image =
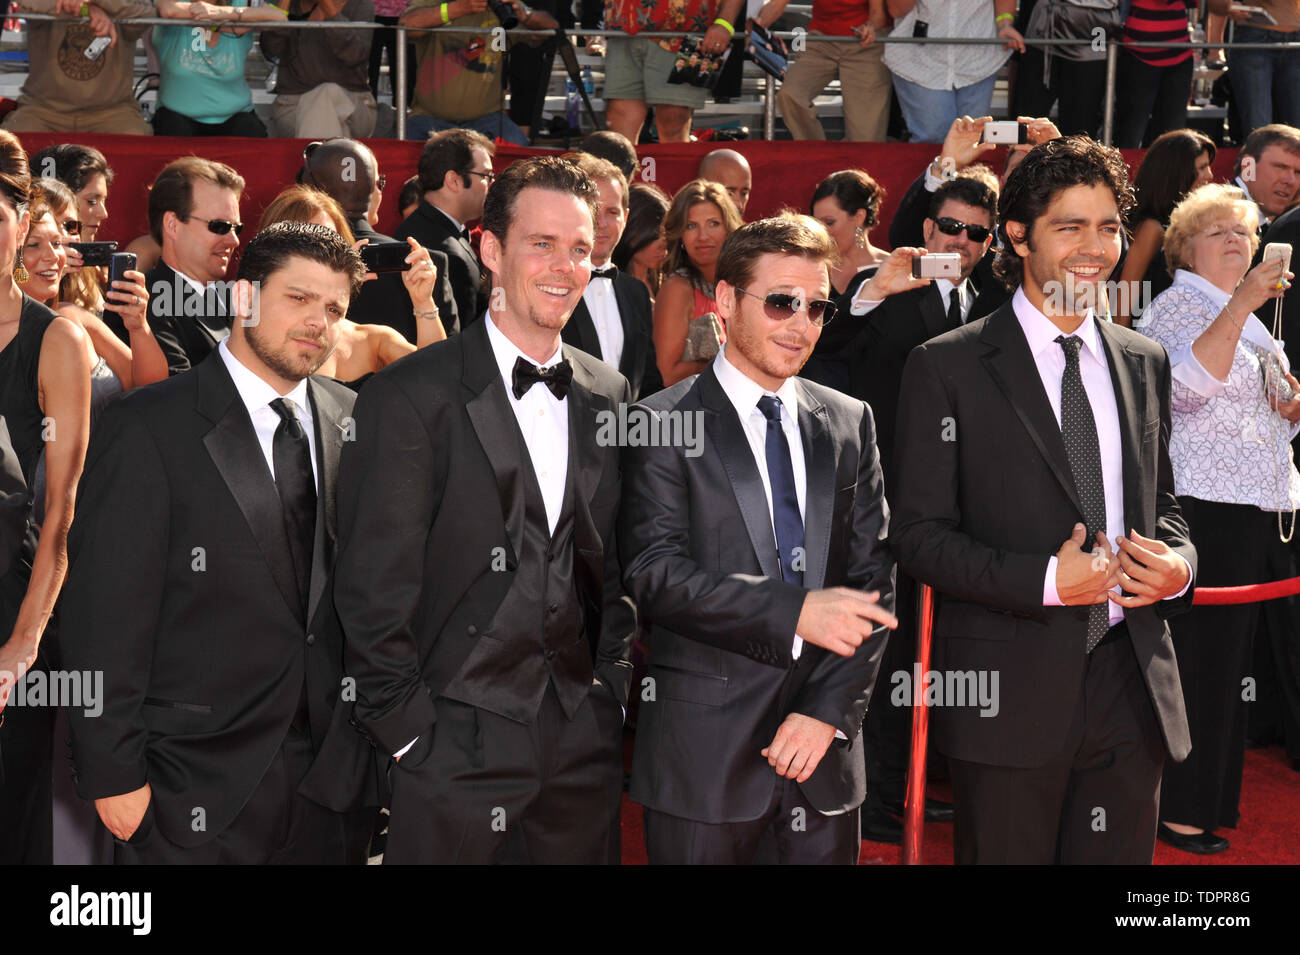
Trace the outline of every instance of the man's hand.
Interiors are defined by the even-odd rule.
[[[949,179],[954,177],[958,171],[972,164],[985,154],[996,149],[998,144],[980,142],[985,124],[992,121],[992,116],[985,116],[973,119],[966,115],[954,120],[942,144],[938,169],[931,168],[931,172],[940,179]]]
[[[80,9],[82,5],[82,0],[56,0],[55,13],[59,15],[70,16],[80,16]],[[14,4],[15,9],[21,8],[19,4]]]
[[[1121,536],[1115,540],[1120,550],[1119,561],[1123,571],[1120,580],[1121,588],[1134,596],[1111,593],[1108,598],[1126,608],[1146,606],[1179,593],[1189,581],[1190,573],[1187,563],[1163,541],[1148,539],[1132,530],[1128,538]]]
[[[1090,605],[1106,602],[1109,590],[1120,581],[1120,566],[1104,534],[1097,531],[1096,538],[1097,549],[1090,553],[1081,549],[1086,541],[1086,527],[1081,523],[1075,525],[1072,535],[1063,544],[1057,553],[1056,585],[1058,596],[1065,605]]]
[[[875,42],[876,37],[875,30],[870,22],[865,22],[854,28],[853,32],[858,36],[860,48],[864,48]]]
[[[1023,54],[1025,51],[1025,46],[1022,35],[1015,28],[1010,21],[1001,23],[997,31],[997,36],[1007,41],[1004,45],[1003,49],[1016,51]]]
[[[845,657],[851,656],[878,624],[893,629],[897,627],[897,618],[878,604],[879,592],[865,593],[842,586],[809,592],[806,597],[796,627],[796,632],[804,641]]]
[[[90,24],[96,37],[110,37],[110,48],[116,44],[118,36],[114,22],[110,19],[107,13],[95,4],[90,4],[88,7]]]
[[[701,51],[708,54],[715,55],[721,53],[731,41],[731,36],[721,25],[713,24],[707,30],[701,43]]]
[[[152,796],[151,786],[147,783],[143,787],[131,792],[115,796],[95,799],[95,808],[104,824],[115,837],[123,841],[130,840],[143,819]]]
[[[799,713],[790,713],[782,723],[769,746],[761,750],[761,755],[765,757],[778,774],[802,783],[812,776],[835,736],[836,727]]]
[[[867,302],[881,301],[892,295],[931,284],[931,279],[912,278],[912,260],[927,253],[925,248],[917,247],[900,247],[892,252],[886,260],[882,262],[874,276],[862,284],[853,298]]]
[[[1048,118],[1038,117],[1018,116],[1017,121],[1026,126],[1026,137],[1030,146],[1035,145],[1061,137],[1061,133],[1056,125]]]

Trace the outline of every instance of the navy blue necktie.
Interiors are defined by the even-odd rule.
[[[758,407],[768,421],[765,445],[766,461],[771,491],[773,520],[783,581],[802,586],[805,561],[803,554],[804,528],[796,490],[790,450],[785,433],[781,425],[781,401],[774,396],[766,395],[758,401]]]

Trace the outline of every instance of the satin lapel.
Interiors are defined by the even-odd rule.
[[[575,540],[578,551],[577,558],[587,565],[596,604],[600,606],[603,589],[603,542],[591,515],[589,504],[601,481],[603,466],[602,454],[597,444],[597,414],[611,410],[608,399],[593,390],[595,383],[589,373],[574,357],[571,346],[564,346],[563,355],[573,367],[573,381],[565,402],[568,409],[569,437],[569,455],[568,480],[576,482],[573,499],[575,508]]]
[[[696,387],[700,388],[702,405],[711,413],[706,416],[705,430],[727,474],[759,564],[765,576],[778,580],[782,578],[770,509],[753,453],[734,408],[709,365],[699,377]]]
[[[309,395],[312,401],[319,475],[316,528],[309,596],[308,621],[312,620],[327,578],[331,570],[337,532],[336,521],[336,480],[345,426],[343,409],[329,392],[313,378],[308,380]]]
[[[982,356],[982,360],[994,381],[1012,406],[1036,447],[1046,460],[1052,472],[1082,517],[1083,509],[1075,487],[1062,435],[1030,349],[1013,311],[1011,303],[1007,302],[990,316],[981,335],[981,341],[993,346],[994,350]]]
[[[525,512],[525,492],[518,426],[505,389],[505,385],[492,351],[485,322],[474,323],[459,336],[464,356],[462,384],[474,395],[466,404],[466,412],[494,473],[502,517],[515,560],[521,552]]]
[[[1142,462],[1139,445],[1142,422],[1136,415],[1140,406],[1138,396],[1145,394],[1145,363],[1140,355],[1135,354],[1115,340],[1112,327],[1106,322],[1096,321],[1108,360],[1111,379],[1114,389],[1118,414],[1123,458],[1123,475],[1125,534],[1143,525],[1140,508],[1142,497],[1139,490]]]
[[[644,362],[645,346],[643,342],[644,325],[640,318],[633,300],[628,293],[625,283],[626,276],[621,272],[613,281],[615,299],[624,333],[624,341],[619,370],[631,382],[640,381],[636,376]]]
[[[800,435],[803,447],[807,480],[804,523],[804,549],[805,553],[804,586],[810,590],[822,589],[826,569],[833,504],[835,499],[835,449],[830,433],[827,409],[808,390],[802,380],[796,379],[799,404],[798,414]]]
[[[286,604],[296,619],[302,614],[301,601],[289,547],[279,495],[258,442],[246,408],[239,396],[219,354],[214,354],[187,373],[198,377],[198,411],[215,424],[203,440],[210,457],[244,516],[249,532],[256,541]]]

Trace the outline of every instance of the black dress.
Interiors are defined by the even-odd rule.
[[[831,289],[831,299],[837,306],[836,316],[829,324],[825,325],[809,359],[801,371],[800,376],[818,383],[847,392],[849,387],[849,377],[847,367],[838,357],[839,352],[855,338],[863,320],[862,316],[854,317],[850,312],[853,295],[864,281],[874,276],[879,266],[871,265],[857,273],[848,283],[844,290]]]
[[[51,784],[54,707],[46,705],[19,706],[12,696],[0,727],[0,834],[0,864],[49,864],[52,854],[52,803]],[[38,403],[38,368],[43,337],[56,315],[45,306],[24,296],[17,335],[0,353],[0,408],[25,482],[29,488],[43,447],[44,414]],[[19,556],[0,580],[0,644],[9,639],[30,579],[34,550],[30,534]],[[50,635],[48,630],[30,675],[47,669],[46,651]]]

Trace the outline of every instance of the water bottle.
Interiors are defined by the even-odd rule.
[[[580,99],[577,91],[577,87],[572,79],[567,79],[566,84],[565,115],[567,124],[570,129],[580,129]]]
[[[594,77],[590,66],[584,66],[581,71],[581,78],[586,94],[591,98],[594,94]]]

